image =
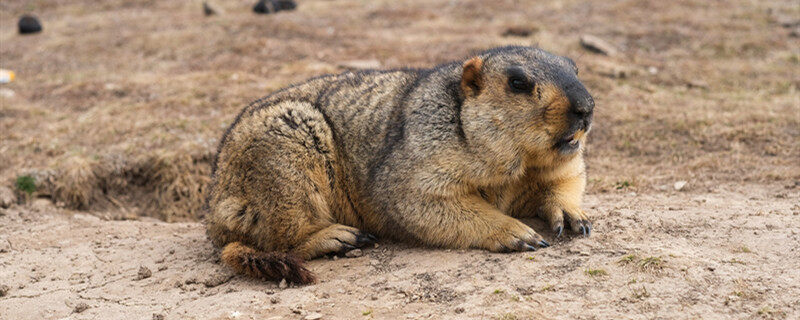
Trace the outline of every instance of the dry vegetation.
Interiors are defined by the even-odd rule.
[[[383,67],[423,67],[462,57],[478,49],[505,44],[534,44],[574,58],[582,69],[581,76],[597,99],[597,122],[589,153],[591,191],[602,192],[617,189],[649,190],[683,179],[699,190],[725,182],[793,183],[800,178],[800,114],[798,90],[800,83],[800,44],[780,22],[800,14],[791,1],[725,3],[698,1],[608,1],[604,2],[556,1],[532,5],[517,1],[484,2],[413,1],[301,1],[301,10],[269,16],[252,15],[247,1],[225,2],[226,15],[204,18],[196,2],[185,1],[5,1],[0,4],[0,31],[2,67],[17,71],[19,80],[3,87],[15,91],[15,97],[3,97],[0,118],[2,133],[0,178],[10,186],[19,175],[36,175],[39,196],[51,196],[71,208],[103,210],[112,205],[173,221],[197,218],[210,161],[222,130],[245,104],[278,88],[318,74],[343,71],[342,64],[352,60],[377,60]],[[611,57],[590,53],[579,46],[579,34],[595,34],[621,48],[621,55]],[[19,37],[15,31],[16,16],[33,11],[44,21],[45,33]],[[508,35],[508,28],[532,31],[524,37]]]
[[[728,318],[789,318],[800,310],[799,270],[786,262],[797,261],[800,170],[800,6],[793,0],[759,1],[595,1],[299,0],[298,10],[272,15],[254,15],[250,10],[253,0],[217,1],[227,13],[205,18],[199,1],[3,0],[0,4],[0,68],[15,70],[18,80],[0,87],[0,185],[14,189],[20,202],[34,203],[0,210],[0,278],[11,297],[0,301],[0,311],[34,310],[30,317],[57,318],[69,315],[77,301],[90,302],[83,318],[163,313],[177,318],[200,317],[235,318],[231,310],[247,310],[257,316],[302,317],[293,304],[296,300],[327,313],[366,319],[417,314],[435,318],[593,318],[583,308],[594,310],[598,318],[645,317]],[[425,67],[459,58],[481,49],[504,44],[534,44],[576,60],[581,77],[596,99],[596,125],[588,143],[589,191],[587,210],[596,219],[597,235],[587,239],[564,240],[534,256],[414,249],[390,244],[355,260],[311,262],[323,284],[290,290],[237,277],[215,280],[220,271],[199,224],[165,224],[142,216],[168,221],[195,221],[202,215],[203,195],[219,136],[244,105],[281,87],[320,74],[343,71],[355,64],[378,64],[383,67]],[[613,44],[621,53],[611,57],[585,50],[578,41],[582,34],[593,34]],[[28,11],[42,19],[44,33],[18,36],[15,21]],[[154,269],[153,278],[129,283],[139,266],[128,263],[130,254]],[[67,219],[51,212],[73,214],[78,209],[109,220],[133,219],[142,221],[102,221],[82,215]],[[67,270],[101,276],[75,284]],[[50,197],[59,208],[37,206],[36,197]],[[675,181],[688,181],[681,193],[673,191]],[[158,289],[161,294],[156,302],[146,298]],[[205,287],[195,277],[213,279]],[[565,313],[556,315],[545,312],[554,307]],[[52,301],[54,306],[39,310],[39,305]]]

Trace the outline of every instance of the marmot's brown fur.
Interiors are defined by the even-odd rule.
[[[549,246],[537,232],[515,218],[539,215],[560,236],[566,222],[573,231],[587,235],[592,227],[580,205],[585,186],[585,169],[582,154],[586,133],[590,130],[594,101],[578,79],[575,62],[537,48],[513,46],[491,49],[469,59],[420,70],[364,71],[322,76],[262,98],[243,110],[222,138],[217,156],[206,222],[210,239],[222,249],[222,260],[236,271],[263,278],[301,283],[315,282],[314,275],[302,266],[302,261],[328,254],[344,252],[376,240],[375,236],[446,248],[479,248],[494,251],[524,251]]]

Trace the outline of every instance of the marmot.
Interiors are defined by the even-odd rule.
[[[344,252],[376,241],[376,236],[443,248],[479,248],[497,252],[534,250],[549,245],[537,232],[515,218],[539,215],[560,235],[566,222],[573,231],[588,236],[592,226],[581,207],[586,178],[582,150],[592,122],[594,100],[578,79],[574,61],[533,47],[509,46],[487,50],[464,61],[448,63],[429,69],[371,70],[321,76],[281,90],[252,103],[241,112],[222,137],[212,175],[213,181],[208,201],[207,234],[215,246],[222,248],[221,261],[241,273],[270,280],[284,279],[299,284],[315,282],[315,276],[302,265],[303,260]]]

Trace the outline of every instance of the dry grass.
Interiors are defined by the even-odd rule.
[[[41,196],[50,196],[73,208],[100,209],[114,206],[169,220],[195,219],[200,215],[210,160],[222,131],[243,105],[278,88],[318,74],[341,71],[340,62],[375,58],[387,67],[426,66],[461,57],[475,50],[503,44],[538,44],[551,51],[574,58],[581,69],[581,76],[597,100],[597,117],[588,152],[590,192],[654,192],[679,180],[688,181],[687,190],[713,189],[722,182],[753,182],[793,186],[800,178],[800,97],[800,43],[775,21],[778,15],[798,17],[800,11],[792,1],[753,2],[651,1],[553,1],[532,6],[510,1],[409,1],[402,4],[388,1],[301,1],[297,11],[265,16],[251,14],[248,1],[223,2],[226,15],[205,18],[197,1],[68,1],[3,1],[0,6],[0,67],[17,71],[18,81],[2,87],[15,91],[15,97],[0,97],[0,181],[9,186],[25,172],[36,172]],[[613,42],[624,54],[613,58],[590,53],[579,47],[578,37],[588,32]],[[45,32],[32,36],[17,36],[15,24],[18,15],[31,11],[42,19]],[[529,36],[502,36],[512,26],[533,30]],[[608,67],[625,69],[625,78],[609,77]]]

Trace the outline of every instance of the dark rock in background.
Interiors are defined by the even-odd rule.
[[[36,17],[27,15],[23,15],[20,19],[18,23],[19,33],[22,34],[28,34],[37,33],[42,31],[42,26]]]
[[[274,13],[279,11],[294,10],[297,5],[293,0],[261,0],[254,6],[253,11],[260,14],[265,14]]]

